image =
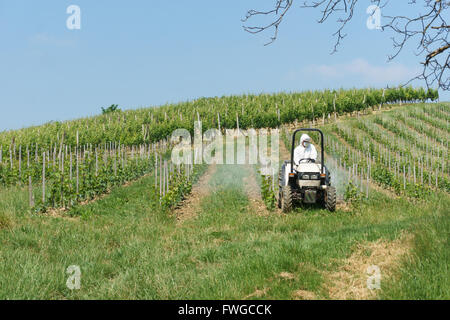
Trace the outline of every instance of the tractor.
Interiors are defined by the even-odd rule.
[[[335,187],[331,186],[331,178],[330,173],[327,169],[324,162],[324,136],[321,130],[314,128],[302,128],[294,131],[292,139],[291,156],[290,161],[284,161],[279,174],[279,183],[278,206],[284,212],[288,212],[297,206],[304,204],[317,204],[321,205],[328,210],[332,212],[336,210],[336,191]],[[312,159],[300,159],[298,164],[294,164],[294,159],[295,139],[298,132],[319,132],[321,139],[321,163],[317,163]]]

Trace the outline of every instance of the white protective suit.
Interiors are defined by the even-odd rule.
[[[294,165],[298,165],[300,160],[303,159],[313,159],[315,162],[317,159],[317,152],[315,146],[311,143],[311,139],[308,134],[303,134],[301,137],[300,141],[300,145],[295,148],[294,151]],[[304,142],[306,142],[306,147],[304,147]],[[307,161],[302,161],[305,162]]]

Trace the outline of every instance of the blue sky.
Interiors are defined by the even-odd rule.
[[[243,31],[241,19],[249,8],[269,8],[275,1],[248,0],[218,1],[196,0],[192,1],[116,0],[43,0],[39,1],[0,0],[0,131],[44,123],[53,120],[64,120],[98,114],[102,108],[116,103],[123,109],[138,108],[194,99],[203,96],[219,96],[233,94],[288,91],[300,91],[308,89],[337,88],[396,85],[407,80],[418,71],[420,59],[413,54],[413,48],[409,47],[393,62],[387,64],[387,55],[393,52],[389,33],[366,28],[368,1],[361,0],[353,20],[347,29],[348,35],[337,53],[330,55],[334,41],[331,35],[336,27],[335,18],[322,25],[316,23],[320,13],[316,10],[293,8],[280,30],[278,40],[270,46],[264,46],[272,33],[251,35]],[[66,28],[67,7],[73,4],[81,7],[81,30],[70,30]],[[401,11],[405,15],[410,9],[395,1],[384,14]],[[450,100],[449,92],[441,92],[441,100]]]

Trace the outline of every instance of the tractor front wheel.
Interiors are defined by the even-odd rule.
[[[293,205],[292,189],[291,186],[288,185],[283,187],[282,191],[281,204],[281,208],[284,213],[286,213],[292,211]]]
[[[325,208],[331,212],[334,212],[336,209],[336,191],[335,187],[330,186],[326,189],[325,198]]]

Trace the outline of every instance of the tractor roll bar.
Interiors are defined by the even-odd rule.
[[[321,157],[322,161],[321,168],[321,172],[323,175],[324,171],[324,164],[325,166],[324,159],[324,138],[323,133],[320,129],[312,128],[302,128],[294,131],[292,139],[291,158],[291,173],[295,172],[294,171],[294,161],[293,163],[295,144],[295,138],[297,133],[301,131],[307,131],[311,132],[312,131],[319,132],[321,137]]]

